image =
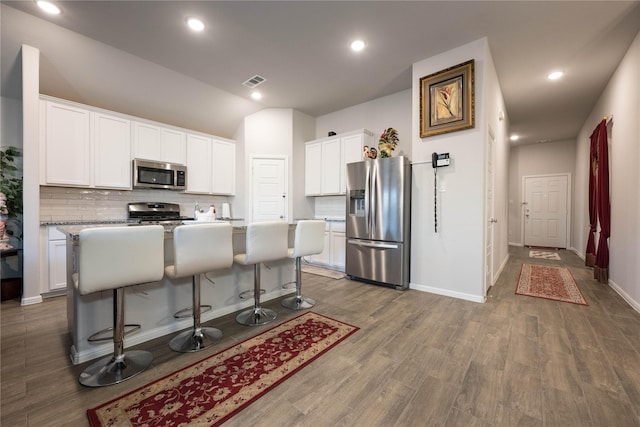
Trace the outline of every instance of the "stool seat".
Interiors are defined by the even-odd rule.
[[[77,275],[73,276],[79,294],[84,295],[112,289],[114,297],[113,328],[114,355],[101,359],[87,367],[79,376],[79,382],[83,385],[91,387],[105,386],[119,383],[145,370],[151,363],[153,359],[151,352],[139,350],[124,352],[124,293],[125,287],[139,284],[160,281],[163,277],[164,265],[164,229],[161,225],[132,227],[124,226],[112,227],[88,228],[80,231],[79,238]]]
[[[269,221],[265,222],[252,223],[247,226],[246,239],[246,253],[238,254],[233,257],[235,263],[254,266],[254,307],[237,315],[236,319],[238,323],[249,326],[259,326],[272,321],[278,316],[274,311],[260,306],[260,283],[261,263],[287,258],[288,250],[288,223],[281,221]]]
[[[302,257],[321,253],[324,249],[324,236],[326,224],[324,220],[301,220],[297,222],[295,233],[294,248],[288,248],[288,257],[296,260],[296,295],[282,300],[281,305],[286,308],[297,310],[307,309],[313,307],[316,303],[313,299],[301,296],[301,283],[302,279],[301,270],[301,263]]]
[[[192,297],[193,303],[191,310],[193,321],[193,328],[179,334],[170,341],[170,348],[175,351],[182,352],[193,352],[202,350],[218,342],[222,336],[222,332],[216,328],[201,326],[201,316],[203,307],[210,309],[208,305],[204,306],[200,304],[201,295],[200,282],[201,275],[214,270],[230,267],[233,263],[232,226],[227,223],[202,223],[204,224],[183,225],[175,228],[173,234],[173,248],[174,264],[165,267],[165,274],[171,279],[192,276]],[[181,314],[189,309],[184,309],[173,315],[177,318],[186,317]]]

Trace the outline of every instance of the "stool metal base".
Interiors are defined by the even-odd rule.
[[[299,310],[308,309],[314,306],[317,303],[313,299],[300,296],[300,297],[296,296],[292,296],[284,299],[281,301],[281,305],[286,308],[294,310]]]
[[[258,326],[263,325],[272,321],[276,319],[277,315],[275,311],[269,309],[263,308],[258,307],[247,310],[238,314],[236,318],[237,322],[243,325],[250,326]]]
[[[170,341],[169,345],[172,350],[178,352],[196,352],[202,350],[219,342],[222,337],[222,333],[218,328],[203,327],[198,331],[192,329],[184,331],[176,336]]]
[[[119,359],[112,356],[105,357],[94,363],[85,369],[79,376],[79,381],[82,385],[90,387],[96,387],[107,386],[119,383],[128,379],[143,371],[150,366],[153,359],[152,353],[140,350],[132,350],[126,352]]]

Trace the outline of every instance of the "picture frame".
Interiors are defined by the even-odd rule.
[[[420,83],[420,137],[423,138],[466,129],[475,128],[474,59],[468,61],[421,78]]]

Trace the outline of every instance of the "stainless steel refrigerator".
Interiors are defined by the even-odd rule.
[[[346,195],[346,273],[350,278],[394,287],[398,289],[408,289],[409,283],[411,166],[409,160],[403,156],[399,156],[358,162],[347,164]]]

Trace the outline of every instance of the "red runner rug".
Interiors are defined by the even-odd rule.
[[[521,270],[520,275],[516,289],[516,294],[530,296],[583,305],[588,305],[576,283],[571,273],[567,268],[559,267],[536,265],[523,264]]]
[[[360,328],[311,312],[307,312],[265,332],[111,401],[87,411],[90,426],[218,426],[257,399],[358,330]]]

